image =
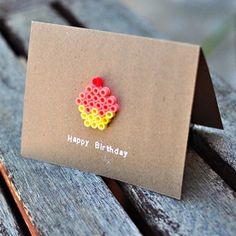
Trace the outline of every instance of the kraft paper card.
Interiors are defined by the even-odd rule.
[[[198,124],[218,128],[223,128],[211,80],[203,54],[199,46],[175,42],[65,26],[34,22],[31,31],[24,105],[24,109],[21,152],[22,156],[47,162],[75,168],[140,186],[179,199],[181,195],[181,191],[189,129],[190,123]],[[88,115],[90,111],[87,102],[79,106],[74,99],[85,95],[89,100],[89,94],[80,94],[95,77],[103,77],[104,93],[109,94],[110,90],[118,105],[116,115],[104,130],[86,127],[81,115],[86,109]],[[95,79],[92,85],[98,88],[101,81]],[[93,92],[94,99],[98,100],[95,95],[94,87],[90,86]],[[87,126],[92,125],[88,121]]]

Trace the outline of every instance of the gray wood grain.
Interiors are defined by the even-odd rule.
[[[53,23],[65,25],[66,21],[59,17],[56,13],[51,7],[47,5],[43,5],[33,6],[33,8],[30,4],[28,7],[18,12],[11,14],[7,20],[7,24],[13,31],[15,33],[21,38],[25,48],[27,52],[28,50],[29,39],[30,33],[31,21],[41,21],[49,23]]]
[[[18,12],[30,6],[31,7],[37,8],[37,6],[39,6],[43,4],[46,5],[54,1],[54,0],[17,0],[0,0],[0,15],[2,16],[6,16],[11,13],[15,12],[19,11]],[[60,0],[61,2],[65,2],[65,3],[69,4],[71,0]]]
[[[141,188],[134,186],[125,184],[121,184],[122,188],[133,203],[136,208],[144,217],[149,225],[156,233],[160,231],[164,234],[175,235],[217,235],[222,236],[235,235],[236,229],[236,195],[234,191],[226,185],[224,181],[193,151],[189,149],[187,156],[183,186],[183,193],[181,201],[169,198],[153,192],[147,191]]]
[[[7,202],[2,190],[1,183],[0,184],[0,235],[6,236],[11,235],[13,236],[22,235],[22,233],[16,221],[10,208],[9,207],[8,202]]]
[[[143,18],[136,15],[129,10],[118,1],[116,0],[86,0],[88,1],[81,0],[77,1],[75,0],[70,4],[64,6],[69,9],[73,14],[78,19],[87,27],[89,28],[108,31],[138,35],[153,37],[161,37],[160,33],[157,33],[151,25]]]
[[[1,37],[0,39],[0,96],[1,100],[0,107],[0,161],[4,164],[8,171],[10,180],[18,198],[20,199],[29,218],[38,231],[44,235],[125,235],[129,234],[134,235],[140,235],[139,231],[121,207],[101,178],[93,174],[84,173],[77,170],[70,169],[26,159],[20,158],[20,140],[23,104],[23,98],[25,75],[25,70],[21,63],[15,57]],[[28,24],[19,25],[14,15],[18,27],[22,28],[22,32],[28,32],[27,28]],[[20,22],[29,22],[32,16],[24,12],[24,16],[29,19]],[[24,39],[26,43],[26,37]]]
[[[146,22],[143,18],[139,18],[118,2],[113,0],[100,0],[78,1],[70,0],[70,4],[60,1],[63,6],[67,9],[68,8],[74,16],[75,16],[85,25],[95,29],[106,30],[123,33],[128,33],[136,35],[150,36],[156,37],[157,35],[161,38],[160,34],[157,34],[148,22]],[[30,5],[26,8],[18,12],[10,14],[7,20],[7,24],[22,40],[26,51],[28,50],[29,38],[31,21],[41,21],[50,23],[63,24],[67,24],[66,20],[65,20],[58,16],[54,10],[50,6],[46,5],[37,5],[37,7]],[[152,34],[149,32],[153,32]]]
[[[217,76],[213,76],[213,81],[221,114],[223,120],[224,130],[219,130],[198,126],[196,124],[192,130],[192,136],[193,144],[194,148],[198,150],[213,167],[215,167],[217,172],[218,172],[229,181],[234,189],[236,189],[236,137],[235,139],[236,131],[236,94],[234,90],[227,84]],[[205,152],[208,156],[204,155]],[[229,166],[231,168],[229,171]]]

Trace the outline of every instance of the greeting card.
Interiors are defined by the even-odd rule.
[[[127,35],[73,27],[34,22],[32,26],[29,51],[24,106],[24,111],[22,135],[22,155],[26,157],[75,168],[144,187],[175,198],[180,199],[189,129],[190,123],[198,124],[222,129],[221,121],[211,80],[201,48],[197,45]]]

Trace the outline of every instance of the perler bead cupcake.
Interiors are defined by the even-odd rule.
[[[93,78],[91,84],[87,85],[84,91],[79,94],[79,97],[76,98],[75,102],[78,107],[78,109],[84,122],[85,127],[91,127],[94,129],[105,130],[112,119],[116,114],[118,112],[119,108],[116,97],[112,95],[110,89],[107,87],[103,86],[103,79],[99,77],[95,77],[97,78]]]

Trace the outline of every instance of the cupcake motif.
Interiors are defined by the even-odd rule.
[[[99,77],[95,77],[97,78],[93,78],[91,84],[87,85],[84,91],[80,93],[78,97],[76,98],[75,102],[78,107],[82,120],[83,119],[85,127],[91,127],[94,129],[105,130],[112,119],[115,116],[119,109],[119,104],[118,106],[117,100],[115,96],[111,94],[110,88],[103,86],[103,79]]]

